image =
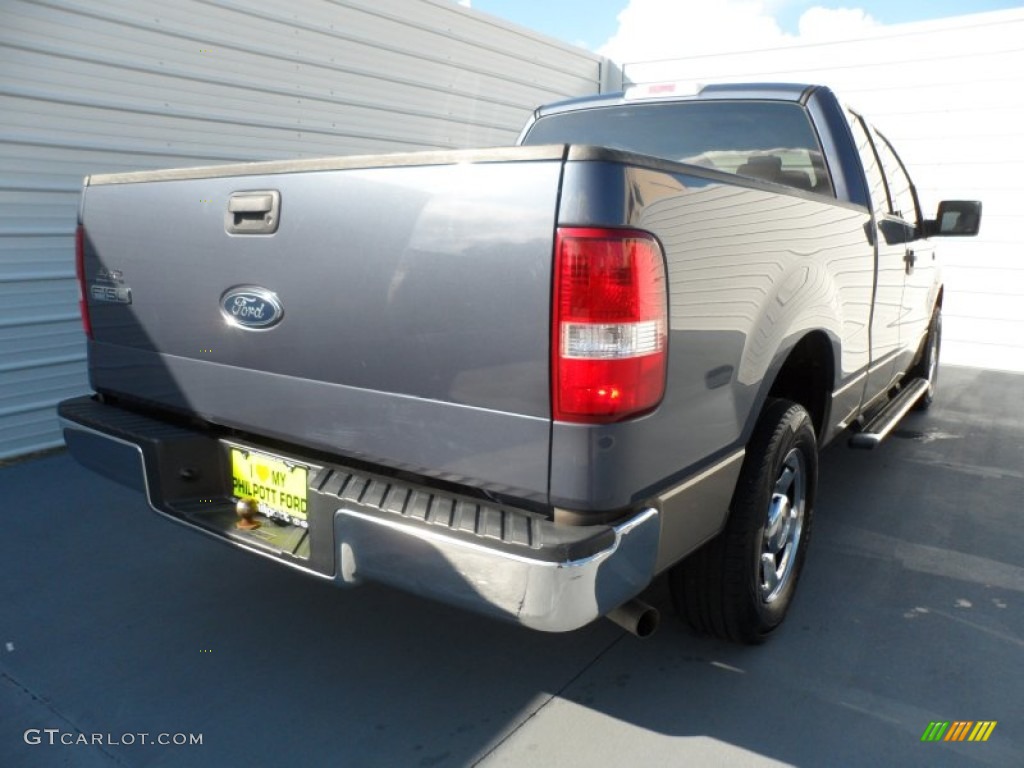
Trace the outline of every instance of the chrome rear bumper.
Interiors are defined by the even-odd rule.
[[[62,402],[59,412],[68,449],[80,463],[118,482],[143,492],[152,510],[173,521],[311,575],[346,586],[365,581],[380,582],[436,600],[548,632],[570,631],[585,625],[639,594],[654,577],[660,533],[659,511],[650,507],[615,525],[564,526],[531,513],[348,468],[295,458],[310,465],[308,538],[280,534],[280,544],[235,528],[233,514],[234,502],[221,461],[223,438],[86,398]],[[346,473],[345,487],[351,487],[351,477],[382,488],[372,504],[365,493],[354,499],[327,492],[330,477]],[[411,510],[414,498],[425,500],[421,514]],[[450,510],[444,518],[433,511],[438,508]],[[403,494],[404,504],[389,503]],[[266,534],[278,532],[267,525]]]
[[[614,541],[609,547],[577,560],[547,561],[503,552],[427,530],[410,530],[396,521],[384,520],[342,508],[335,512],[336,541],[339,545],[339,579],[345,581],[365,579],[386,583],[411,592],[517,622],[533,629],[558,632],[580,628],[640,593],[652,580],[658,545],[658,511],[650,508],[614,528]]]

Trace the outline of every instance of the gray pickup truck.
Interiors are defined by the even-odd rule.
[[[846,432],[854,445],[873,446],[913,407],[929,405],[936,383],[943,291],[932,237],[977,233],[980,202],[943,201],[934,219],[923,217],[915,188],[891,143],[823,86],[756,84],[686,88],[666,84],[540,107],[513,148],[271,162],[95,176],[85,179],[79,218],[77,261],[93,395],[62,402],[59,412],[68,449],[85,466],[143,492],[151,509],[173,521],[317,578],[343,584],[373,580],[547,631],[572,631],[606,614],[641,636],[656,627],[657,613],[636,598],[663,571],[680,614],[696,629],[741,642],[758,643],[780,624],[792,600],[811,535],[819,448]]]

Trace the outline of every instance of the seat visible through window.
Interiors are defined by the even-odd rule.
[[[737,168],[737,174],[776,183],[781,183],[779,177],[782,172],[782,161],[780,157],[773,155],[760,155],[749,157],[746,163]]]
[[[810,175],[806,172],[801,170],[783,170],[783,159],[776,155],[753,155],[748,158],[746,163],[737,168],[736,174],[784,185],[808,191],[815,191]]]

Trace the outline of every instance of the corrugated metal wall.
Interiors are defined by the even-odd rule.
[[[0,24],[0,459],[60,443],[53,404],[87,389],[83,338],[79,329],[73,263],[73,240],[79,185],[86,174],[245,160],[511,144],[531,109],[540,103],[599,91],[603,59],[443,0],[289,0],[216,0],[3,0]]]
[[[949,363],[1024,371],[1024,168],[1024,38],[1024,8],[882,28],[877,34],[853,41],[696,57],[668,62],[625,64],[624,77],[633,83],[680,79],[702,82],[774,81],[825,83],[870,117],[897,147],[917,183],[926,214],[933,214],[939,198],[982,199],[984,206],[982,233],[977,239],[936,241],[944,260],[947,292],[944,307],[943,361]]]

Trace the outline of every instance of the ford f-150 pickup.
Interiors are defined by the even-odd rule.
[[[853,445],[872,447],[913,407],[927,408],[935,392],[944,293],[933,238],[977,234],[982,204],[947,200],[927,219],[906,169],[888,139],[823,86],[756,84],[692,88],[660,84],[538,108],[514,148],[296,160],[91,176],[84,181],[77,237],[77,264],[93,394],[59,405],[66,444],[82,465],[142,491],[150,508],[173,521],[317,578],[344,584],[373,580],[547,631],[569,631],[607,614],[639,635],[653,631],[657,613],[636,599],[658,573],[666,572],[676,609],[695,629],[742,642],[759,643],[781,623],[793,599],[812,530],[819,449],[845,432]]]

